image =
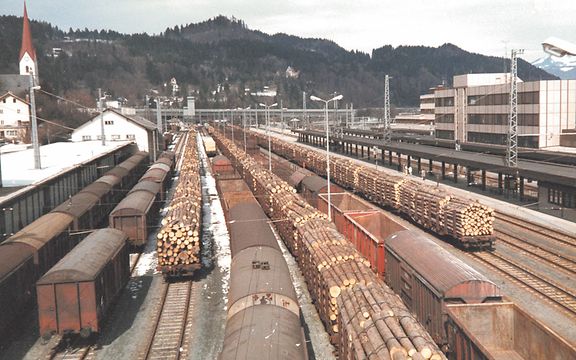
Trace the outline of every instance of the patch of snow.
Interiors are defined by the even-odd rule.
[[[6,153],[2,152],[1,158],[2,176],[2,185],[6,187],[29,185],[45,179],[79,164],[106,153],[126,144],[128,142],[108,142],[103,147],[100,142],[92,141],[84,142],[62,142],[41,146],[39,151],[40,155],[41,169],[34,169],[34,152],[32,148]]]

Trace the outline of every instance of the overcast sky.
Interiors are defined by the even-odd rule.
[[[289,1],[267,0],[62,0],[27,0],[28,14],[31,19],[48,22],[64,30],[71,28],[110,29],[125,33],[145,32],[156,35],[169,27],[203,21],[218,15],[232,16],[244,20],[248,27],[272,34],[280,32],[299,36],[331,39],[348,50],[355,49],[370,53],[372,49],[387,45],[416,45],[437,46],[450,42],[466,50],[494,56],[504,56],[506,49],[519,48],[525,49],[524,58],[531,61],[543,56],[540,43],[550,35],[576,43],[576,0],[345,0],[293,0]],[[24,0],[0,0],[0,14],[22,16]]]

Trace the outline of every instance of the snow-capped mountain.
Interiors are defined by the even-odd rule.
[[[561,78],[562,79],[576,79],[576,56],[555,57],[550,55],[547,55],[543,57],[536,60],[531,64],[537,67]]]

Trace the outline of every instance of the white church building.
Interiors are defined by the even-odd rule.
[[[156,155],[162,147],[163,141],[155,124],[144,118],[139,116],[127,116],[116,110],[110,108],[103,111],[102,115],[98,114],[93,118],[77,128],[72,132],[71,139],[74,142],[89,141],[102,141],[103,135],[106,142],[113,141],[131,141],[135,142],[141,151],[146,151],[150,153],[151,158],[156,158]]]

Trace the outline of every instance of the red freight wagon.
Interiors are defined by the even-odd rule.
[[[39,320],[39,332],[43,338],[49,338],[53,333],[63,334],[79,334],[84,337],[88,337],[92,333],[100,332],[103,318],[110,305],[130,278],[129,261],[129,252],[125,234],[119,230],[107,228],[98,230],[88,236],[44,275],[36,284]]]

